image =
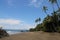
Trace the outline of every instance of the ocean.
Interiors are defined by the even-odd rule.
[[[21,33],[23,32],[13,31],[8,31],[6,32],[10,35]]]
[[[17,31],[19,30],[15,30],[13,31],[8,31],[6,32],[10,35],[21,33],[26,32],[30,32],[27,30],[23,30]]]

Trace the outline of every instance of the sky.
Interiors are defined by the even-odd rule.
[[[34,28],[36,24],[35,21],[36,19],[40,17],[41,18],[41,22],[42,22],[46,15],[43,11],[42,9],[43,5],[49,6],[47,7],[49,8],[47,12],[48,14],[52,13],[52,9],[51,4],[50,2],[49,4],[47,0],[0,0],[0,27],[2,27],[4,29],[27,29]],[[58,0],[58,4],[60,4],[60,0]],[[54,7],[56,8],[54,9],[58,9],[56,5]]]

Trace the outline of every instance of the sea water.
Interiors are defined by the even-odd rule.
[[[10,35],[21,33],[22,32],[12,31],[8,31],[6,32]]]
[[[8,34],[11,35],[20,33],[27,32],[29,31],[27,30],[23,30],[25,31],[7,31]]]

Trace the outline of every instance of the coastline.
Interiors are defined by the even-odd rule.
[[[1,38],[0,40],[60,40],[60,33],[52,33],[42,32],[38,31],[40,32],[26,32],[20,33],[13,35],[8,36],[10,37]]]

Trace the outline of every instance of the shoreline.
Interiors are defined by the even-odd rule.
[[[12,35],[8,36],[10,37],[1,38],[0,40],[60,40],[60,33],[50,33],[44,32],[40,31],[42,32],[38,31],[40,32],[28,32],[20,33]]]

